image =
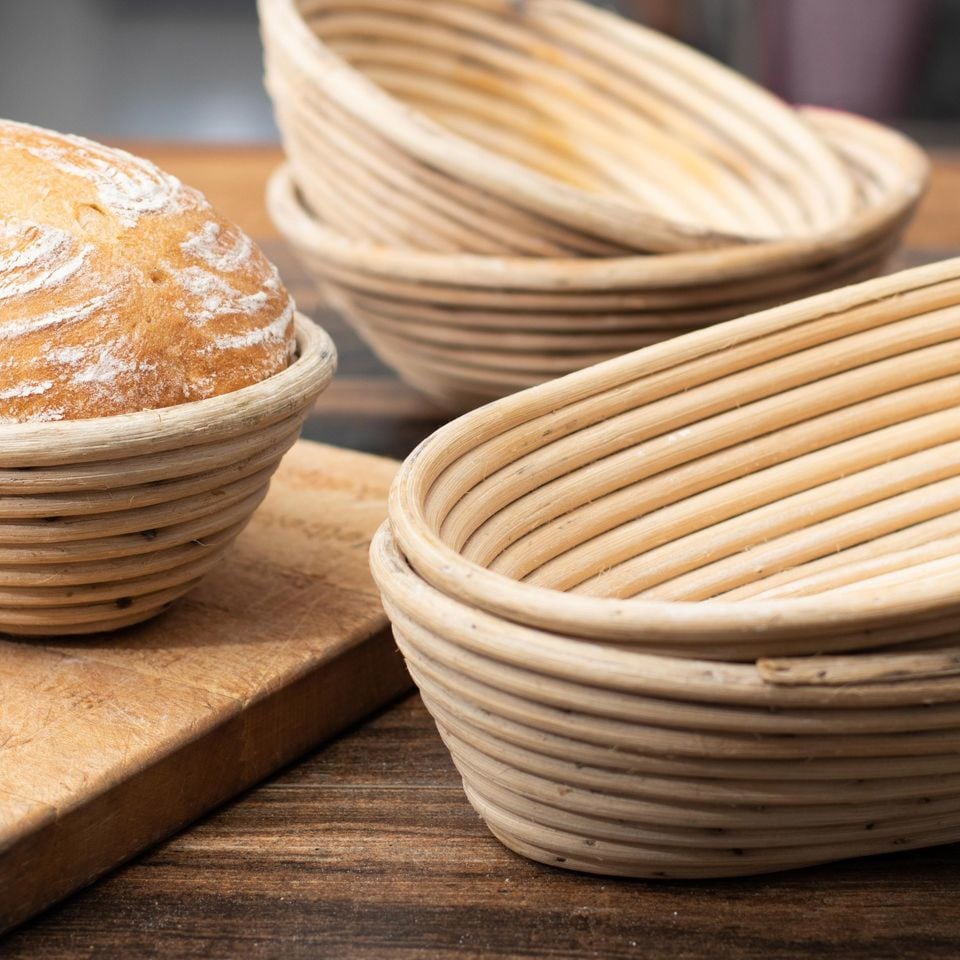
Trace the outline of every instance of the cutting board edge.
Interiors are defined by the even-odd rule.
[[[290,685],[262,697],[241,713],[232,714],[197,738],[182,743],[138,775],[118,782],[113,788],[50,822],[0,854],[0,934],[5,933],[173,834],[337,734],[409,692],[413,686],[384,617],[382,629],[304,674]],[[142,811],[157,797],[173,804],[168,816],[150,830],[137,833]],[[310,704],[323,695],[345,700],[338,710],[310,711]],[[87,841],[65,851],[64,838],[81,836]],[[204,786],[191,793],[181,788],[192,778]],[[293,715],[303,720],[294,727],[279,720]],[[369,684],[359,690],[353,680],[359,673]],[[224,759],[217,769],[211,768],[210,755]],[[73,869],[64,868],[64,856],[68,858]],[[291,712],[291,700],[300,706]],[[234,761],[235,770],[226,769]]]

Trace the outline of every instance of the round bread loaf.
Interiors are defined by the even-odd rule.
[[[274,268],[244,233],[216,214],[202,195],[143,159],[81,138],[0,120],[0,371],[0,422],[48,421],[96,417],[170,406],[233,391],[269,377],[288,366],[293,350],[293,304]]]

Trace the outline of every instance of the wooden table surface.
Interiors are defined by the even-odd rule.
[[[855,861],[770,877],[704,882],[618,881],[579,876],[527,863],[492,840],[463,797],[458,778],[418,698],[413,696],[0,941],[0,957],[12,958],[131,957],[299,958],[304,957],[544,957],[797,958],[955,958],[960,956],[960,846]],[[320,310],[315,293],[272,229],[261,202],[264,180],[280,157],[273,148],[205,149],[133,145],[205,192],[217,205],[254,235],[274,258],[303,310],[326,325],[341,349],[341,373],[308,426],[309,437],[400,458],[440,422],[438,412],[392,376],[338,319]],[[933,186],[908,240],[910,259],[930,259],[960,248],[960,155],[938,154]]]

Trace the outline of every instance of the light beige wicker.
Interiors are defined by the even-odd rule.
[[[809,120],[847,159],[862,187],[861,210],[840,228],[808,240],[672,255],[567,259],[544,257],[511,258],[402,250],[353,239],[316,219],[298,196],[289,168],[278,172],[271,185],[268,199],[274,219],[319,281],[329,303],[349,318],[382,358],[412,384],[449,408],[462,410],[664,338],[881,273],[926,183],[927,163],[921,152],[898,134],[849,115],[811,109]]]
[[[940,535],[940,528],[916,525],[950,516],[959,487],[957,381],[960,369],[960,261],[947,261],[801,301],[664,342],[501,401],[447,425],[413,455],[395,485],[391,516],[399,545],[418,571],[438,588],[486,609],[549,629],[697,655],[716,649],[726,656],[840,650],[899,642],[906,623],[913,639],[937,635],[945,611],[954,604],[955,576],[938,568],[917,585],[913,545],[898,539],[907,528],[919,529],[920,543]],[[858,584],[855,604],[849,587],[825,581],[824,568],[855,562],[869,566],[890,553],[904,562]],[[791,579],[813,576],[810,597],[795,583],[789,599],[726,602],[725,592],[781,587],[787,570]]]
[[[52,423],[0,425],[0,631],[20,635],[48,635],[98,632],[132,624],[153,616],[194,586],[225,552],[265,495],[273,473],[335,369],[336,352],[327,334],[299,314],[296,320],[298,355],[289,368],[265,381],[225,395],[183,405],[113,417]]]
[[[954,841],[960,838],[960,686],[954,657],[929,654],[885,655],[885,675],[856,656],[829,658],[831,667],[846,670],[842,685],[816,680],[801,686],[770,681],[771,666],[671,658],[540,631],[474,608],[433,588],[410,568],[385,526],[372,547],[373,570],[408,666],[462,775],[468,797],[496,835],[516,852],[549,864],[596,873],[652,877],[710,877],[768,872],[848,857]],[[820,673],[825,658],[793,660]]]
[[[856,209],[857,183],[835,152],[788,107],[743,78],[683,45],[574,0],[403,0],[259,0],[269,85],[297,179],[315,210],[347,235],[400,247],[492,253],[552,253],[551,245],[586,256],[605,244],[623,250],[666,252],[822,232],[843,223]]]
[[[598,873],[653,877],[702,877],[760,873],[843,858],[960,840],[960,558],[960,259],[844,289],[672,340],[499,401],[443,427],[407,460],[394,486],[389,518],[371,549],[373,571],[408,665],[463,777],[468,797],[498,837],[517,852],[547,863]]]

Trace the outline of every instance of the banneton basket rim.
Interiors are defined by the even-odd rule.
[[[899,187],[885,192],[883,202],[866,207],[835,229],[807,237],[719,249],[651,255],[640,254],[605,258],[575,257],[554,258],[430,252],[394,249],[371,242],[350,239],[319,221],[298,197],[292,165],[287,161],[271,176],[267,193],[270,214],[279,229],[298,245],[340,264],[395,279],[497,288],[603,290],[612,288],[685,287],[730,281],[797,269],[846,253],[900,227],[905,222],[927,186],[930,166],[926,154],[903,134],[864,118],[838,111],[806,108],[812,116],[829,116],[831,124],[849,127],[850,133],[866,132],[872,151],[887,143],[889,157],[905,170]]]
[[[174,406],[97,418],[45,422],[0,424],[0,468],[58,466],[71,463],[101,461],[197,445],[250,432],[287,418],[299,411],[326,387],[336,371],[337,353],[332,340],[324,330],[298,311],[294,318],[298,355],[292,364],[267,379],[232,392]]]
[[[545,175],[455,133],[427,115],[404,104],[352,66],[311,31],[296,0],[258,0],[264,38],[275,42],[323,92],[355,115],[375,124],[380,133],[420,160],[455,176],[464,177],[502,198],[621,243],[626,236],[639,246],[657,250],[699,249],[717,244],[752,243],[761,239],[684,223],[652,213],[617,196],[599,196]],[[833,185],[834,201],[854,195],[843,165],[780,99],[731,69],[673,39],[604,11],[590,10],[584,14],[571,4],[567,12],[589,17],[595,29],[620,34],[629,27],[635,45],[641,36],[644,43],[683,65],[685,75],[697,79],[704,90],[718,91],[752,117],[762,111],[771,118],[771,133],[805,155],[812,165],[820,164],[823,182]]]
[[[471,608],[422,579],[399,547],[386,520],[374,535],[370,551],[372,572],[386,603],[452,642],[507,664],[586,686],[681,701],[746,706],[771,706],[793,710],[832,708],[843,709],[884,708],[927,705],[955,700],[960,686],[958,675],[905,671],[896,684],[869,675],[843,687],[816,684],[784,685],[770,682],[768,666],[781,662],[776,659],[755,661],[753,657],[705,659],[698,650],[690,656],[679,656],[677,651],[656,651],[591,642],[541,628],[510,621],[495,612]],[[831,662],[862,663],[862,655],[855,651],[829,657]],[[939,654],[920,652],[910,658],[914,670]],[[804,661],[822,658],[803,656]]]
[[[960,257],[838,290],[684,335],[517,393],[461,416],[425,439],[403,464],[393,484],[389,502],[390,528],[402,553],[418,575],[456,600],[522,623],[567,634],[619,640],[677,643],[733,642],[771,637],[801,636],[817,630],[836,628],[852,631],[930,613],[960,610],[960,596],[951,587],[929,588],[921,598],[915,584],[875,591],[870,602],[818,597],[707,602],[601,598],[577,595],[518,581],[470,561],[442,540],[424,515],[424,498],[433,478],[457,458],[448,451],[466,452],[490,432],[484,425],[528,422],[537,412],[562,408],[574,398],[592,395],[591,385],[601,376],[631,380],[639,353],[651,364],[664,354],[668,360],[680,349],[703,354],[713,345],[726,345],[761,326],[766,334],[802,321],[810,312],[847,309],[897,296],[907,290],[918,290],[960,282]]]

